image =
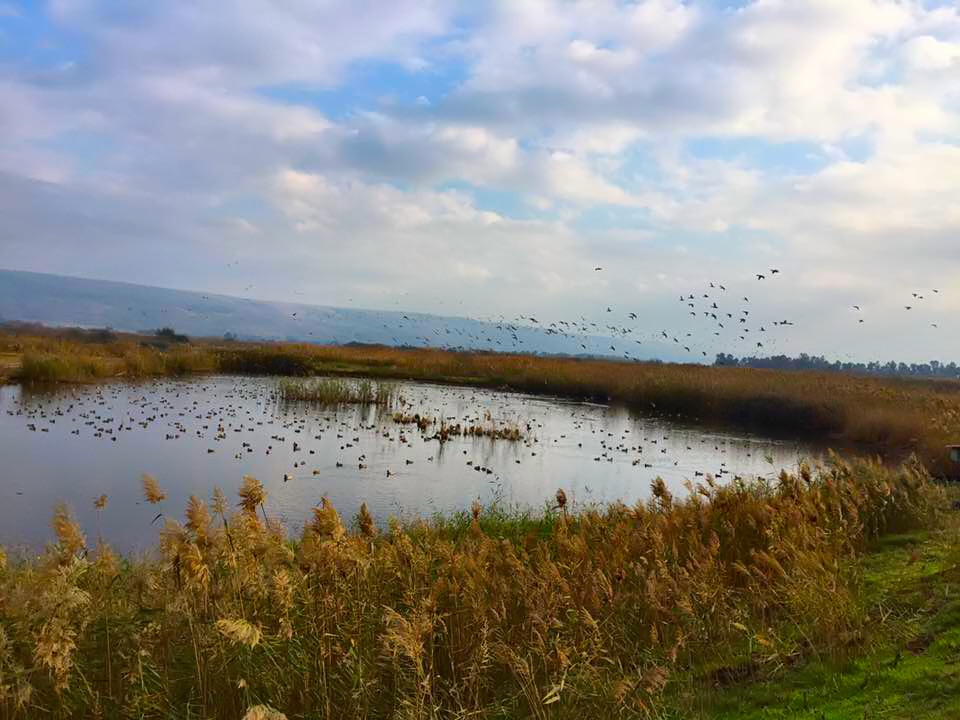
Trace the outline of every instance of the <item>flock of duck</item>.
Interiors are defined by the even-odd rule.
[[[335,408],[283,401],[274,379],[223,377],[188,380],[169,380],[63,388],[48,392],[23,391],[19,398],[10,395],[2,410],[8,425],[14,424],[31,433],[64,434],[105,444],[104,454],[133,434],[147,435],[150,443],[178,443],[177,455],[208,456],[220,466],[228,462],[234,478],[263,466],[276,469],[275,476],[259,478],[269,485],[335,476],[421,479],[428,475],[459,482],[464,472],[476,473],[490,484],[517,487],[529,476],[542,477],[550,486],[583,480],[601,488],[613,465],[642,495],[656,474],[679,481],[711,474],[720,477],[755,467],[770,447],[752,441],[679,428],[655,421],[634,419],[624,412],[600,406],[560,402],[472,389],[401,383],[399,408],[347,406]],[[520,430],[514,440],[461,436],[439,439],[436,426],[443,423],[474,427],[509,424]],[[411,424],[400,419],[415,412],[432,423]],[[69,453],[69,443],[56,451]],[[133,466],[131,472],[148,469]]]

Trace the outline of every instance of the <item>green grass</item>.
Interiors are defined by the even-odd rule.
[[[945,720],[960,717],[960,536],[955,528],[947,531],[913,533],[884,537],[874,542],[863,559],[863,602],[869,618],[863,650],[843,664],[809,658],[798,667],[773,676],[723,688],[709,688],[702,678],[688,678],[687,695],[676,702],[684,710],[676,717],[698,717],[722,720],[862,720],[867,719],[912,720]]]

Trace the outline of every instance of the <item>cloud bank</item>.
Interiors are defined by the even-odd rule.
[[[589,318],[602,322],[634,312],[647,335],[690,332],[698,352],[753,352],[755,343],[702,325],[677,298],[722,282],[766,319],[794,322],[768,339],[767,352],[820,352],[838,357],[947,358],[960,356],[960,336],[948,329],[960,306],[960,13],[954,3],[899,0],[756,0],[752,2],[571,0],[288,2],[121,3],[108,0],[3,3],[0,25],[0,265],[282,300],[497,317]],[[754,277],[772,266],[781,270],[772,283]]]

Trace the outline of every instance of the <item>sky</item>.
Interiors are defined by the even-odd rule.
[[[960,305],[960,3],[928,0],[488,0],[219,0],[131,3],[124,0],[0,1],[0,266],[276,300],[493,318],[537,317],[542,322],[579,318],[631,324],[650,336],[690,333],[691,355],[811,352],[841,359],[958,360]],[[690,293],[736,315],[749,306],[755,333],[765,324],[764,346],[689,310]]]

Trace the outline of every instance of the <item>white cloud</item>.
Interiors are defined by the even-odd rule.
[[[923,71],[936,71],[948,69],[960,63],[960,43],[943,41],[929,35],[922,35],[912,39],[904,45],[904,52],[907,63],[913,68]]]
[[[81,41],[47,66],[27,58],[0,63],[0,166],[5,213],[0,218],[0,247],[5,263],[239,292],[255,279],[224,274],[224,254],[238,255],[256,274],[257,291],[283,298],[291,277],[325,303],[346,296],[388,305],[401,295],[420,310],[436,310],[437,298],[455,297],[479,315],[485,308],[574,315],[629,302],[639,287],[651,316],[674,323],[675,294],[710,278],[750,281],[756,265],[781,264],[789,270],[764,300],[772,313],[793,313],[813,321],[792,340],[796,348],[829,352],[851,342],[848,331],[827,309],[855,294],[882,304],[920,283],[960,286],[960,173],[960,10],[929,7],[917,0],[756,0],[735,8],[676,0],[497,0],[481,5],[430,0],[335,2],[170,2],[130,5],[98,0],[55,0],[49,7],[52,28]],[[372,93],[362,83],[383,64],[421,74],[409,87],[395,68]],[[881,340],[857,339],[860,351],[882,354]],[[775,162],[767,158],[789,141],[800,145]],[[958,339],[914,351],[960,349]],[[717,145],[710,154],[689,148],[691,140]],[[190,268],[168,259],[190,256]]]
[[[93,40],[97,62],[109,71],[147,73],[203,70],[212,82],[231,87],[249,88],[272,83],[303,83],[311,85],[330,85],[339,79],[344,68],[357,59],[372,57],[419,63],[418,41],[444,31],[452,6],[435,0],[400,0],[386,4],[375,0],[357,0],[347,3],[300,0],[278,3],[267,0],[251,0],[240,4],[215,0],[197,3],[180,0],[132,5],[98,0],[56,0],[51,4],[53,20]]]
[[[712,11],[705,6],[655,0],[633,4],[611,2],[575,3],[543,1],[538,3],[509,3],[512,9],[495,15],[470,48],[478,55],[473,74],[454,99],[452,111],[463,116],[485,117],[487,121],[525,129],[548,123],[554,130],[616,125],[634,128],[635,134],[698,135],[760,135],[774,139],[806,138],[830,141],[879,126],[892,132],[941,131],[951,124],[939,104],[948,88],[892,86],[884,77],[890,72],[890,49],[908,40],[929,18],[920,5],[889,0],[762,0],[736,10]],[[531,17],[549,17],[539,25]]]

